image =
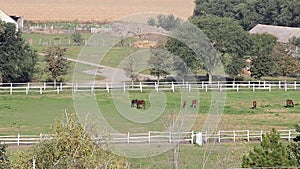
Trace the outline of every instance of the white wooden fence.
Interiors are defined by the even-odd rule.
[[[135,144],[142,143],[146,144],[157,143],[174,143],[195,144],[196,135],[197,133],[193,131],[187,132],[174,133],[170,132],[164,132],[150,131],[146,133],[126,133],[110,134],[109,142],[116,144]],[[244,141],[248,142],[253,141],[262,141],[262,135],[270,131],[241,130],[221,131],[221,130],[211,134],[206,133],[202,133],[202,139],[204,143],[217,142],[219,143],[224,142],[233,142]],[[4,136],[0,136],[0,140],[1,144],[14,145],[32,145],[38,143],[43,140],[49,140],[53,139],[53,134],[28,135],[19,135]],[[300,133],[298,133],[294,130],[277,130],[280,134],[280,138],[286,140],[290,141],[298,135],[300,135]],[[96,138],[91,138],[98,143],[106,142],[107,139],[103,139],[100,137]]]
[[[213,90],[221,91],[225,90],[238,92],[242,90],[254,91],[261,90],[269,91],[276,90],[282,90],[286,91],[291,90],[300,90],[300,81],[289,82],[275,81],[237,81],[233,82],[217,81],[211,83],[202,81],[202,82],[162,82],[158,83],[154,82],[118,82],[104,83],[100,82],[88,83],[4,83],[0,84],[0,93],[6,93],[11,95],[14,93],[23,93],[27,94],[32,93],[37,93],[41,94],[46,93],[60,93],[65,91],[80,92],[88,92],[93,93],[97,91],[104,91],[109,92],[112,90],[133,91],[137,91],[142,92],[145,90],[155,90],[158,92],[164,90],[175,92],[175,90],[180,89],[185,89],[190,92],[194,90],[198,90],[207,92]]]

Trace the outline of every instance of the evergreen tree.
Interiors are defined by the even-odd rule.
[[[31,47],[24,41],[25,40],[21,37],[21,33],[16,31],[15,25],[11,23],[1,23],[0,26],[0,80],[3,82],[28,82],[32,79],[34,74],[36,71],[35,66],[37,62],[37,53],[29,48]],[[2,29],[2,34],[1,32]]]
[[[273,130],[269,133],[263,135],[262,141],[259,146],[254,147],[253,151],[250,151],[249,155],[243,156],[243,158],[242,167],[246,168],[255,167],[287,167],[296,166],[297,162],[295,158],[292,158],[289,156],[287,147],[280,142],[280,136],[278,132],[274,129],[271,129]]]
[[[288,146],[289,150],[290,159],[291,158],[296,158],[297,162],[297,166],[300,167],[300,135],[296,136],[293,140],[295,142],[293,142]],[[296,132],[300,133],[300,125],[298,124],[296,125],[295,126]]]

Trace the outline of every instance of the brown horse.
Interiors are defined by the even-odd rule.
[[[252,105],[252,109],[256,109],[257,106],[257,102],[255,101],[253,101]]]
[[[294,104],[292,100],[288,99],[287,101],[286,99],[286,106],[284,107],[294,107]]]
[[[198,100],[192,100],[192,105],[191,106],[192,108],[196,108],[198,104]]]
[[[137,103],[137,108],[140,109],[145,109],[146,105],[145,107],[145,100],[138,100]]]

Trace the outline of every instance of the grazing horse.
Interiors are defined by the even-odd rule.
[[[137,108],[140,109],[145,109],[145,100],[138,100],[137,103]]]
[[[255,101],[253,101],[252,105],[252,109],[256,109],[257,106],[257,102]]]
[[[198,104],[198,100],[192,100],[192,105],[191,106],[192,108],[196,108]]]
[[[138,100],[137,99],[133,99],[131,102],[131,107],[136,108],[137,106]]]
[[[183,108],[186,108],[187,104],[187,101],[185,99],[183,103]]]
[[[294,107],[294,104],[292,100],[288,99],[287,101],[286,99],[286,106],[284,107]]]

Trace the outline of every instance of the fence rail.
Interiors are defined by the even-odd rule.
[[[196,143],[197,132],[192,131],[188,132],[166,132],[150,131],[146,133],[111,133],[109,139],[103,137],[92,138],[95,142],[100,143],[109,142],[115,144],[135,144],[142,143],[146,144],[157,143],[175,143],[192,144]],[[225,142],[238,142],[244,141],[248,142],[253,141],[262,141],[263,135],[270,131],[259,130],[261,131],[245,130],[239,130],[225,131],[221,130],[210,134],[203,131],[201,139],[203,143],[218,142],[218,143]],[[29,135],[19,135],[4,136],[0,136],[0,144],[15,145],[19,146],[22,145],[33,145],[38,143],[44,140],[52,140],[55,136],[51,134]],[[285,140],[290,141],[298,135],[300,135],[300,133],[298,133],[294,130],[277,130],[280,134],[280,138]]]
[[[6,93],[11,95],[14,93],[24,93],[27,95],[30,93],[37,93],[41,94],[46,93],[56,93],[58,94],[64,91],[70,91],[74,93],[79,92],[88,92],[93,93],[99,91],[111,92],[111,90],[133,91],[137,91],[144,92],[142,91],[147,90],[166,91],[164,90],[175,92],[175,90],[184,89],[190,92],[194,90],[198,90],[207,92],[213,90],[221,91],[225,90],[230,91],[234,91],[238,92],[244,90],[253,91],[263,90],[271,92],[273,90],[282,90],[286,91],[293,90],[300,90],[300,81],[289,82],[277,81],[237,81],[233,82],[217,81],[210,83],[206,81],[200,82],[162,82],[158,83],[154,82],[117,82],[105,83],[101,82],[87,83],[45,83],[0,83],[0,93]]]

